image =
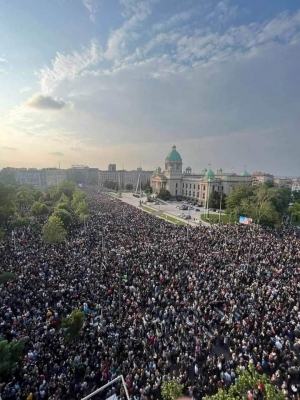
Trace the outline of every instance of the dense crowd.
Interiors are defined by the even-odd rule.
[[[34,222],[26,229],[16,234],[16,246],[10,238],[0,248],[0,270],[13,271],[17,279],[1,287],[0,298],[0,335],[9,341],[23,337],[29,337],[21,366],[7,381],[0,383],[1,399],[53,400],[82,398],[119,375],[123,374],[131,400],[160,399],[160,385],[165,380],[177,379],[185,387],[185,394],[197,400],[235,383],[237,366],[245,370],[251,363],[259,373],[266,372],[272,380],[285,394],[287,399],[300,399],[298,353],[300,342],[299,278],[300,245],[298,229],[283,226],[279,229],[242,226],[216,226],[191,228],[188,240],[185,227],[173,225],[118,200],[95,191],[88,194],[92,216],[84,233],[81,226],[73,226],[67,239],[59,245],[46,245]],[[70,314],[75,308],[85,312],[85,324],[77,340],[67,343],[61,324],[62,318]],[[125,399],[124,390],[117,383],[93,398],[104,399],[116,393],[120,399]]]

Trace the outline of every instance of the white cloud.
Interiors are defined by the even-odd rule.
[[[159,31],[167,29],[176,24],[188,21],[197,11],[196,7],[189,10],[176,14],[171,17],[166,21],[157,23],[153,26],[153,29]]]
[[[33,89],[31,87],[25,86],[27,87],[22,87],[20,90],[21,95],[23,93],[25,93],[30,91]]]
[[[5,58],[1,57],[0,58],[0,63],[8,63],[8,62]]]
[[[96,21],[96,14],[98,10],[97,0],[82,0],[84,6],[85,6],[89,13],[89,17],[91,21],[91,22],[95,23]]]
[[[42,92],[46,93],[50,93],[62,82],[66,79],[74,79],[80,72],[89,67],[97,64],[102,58],[102,51],[96,39],[92,39],[90,46],[82,48],[81,52],[74,51],[70,54],[57,53],[55,58],[52,62],[52,67],[45,67],[37,73],[39,78]]]

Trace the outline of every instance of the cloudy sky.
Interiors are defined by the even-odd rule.
[[[243,171],[245,164],[250,173],[258,170],[279,175],[300,175],[300,3],[295,0],[183,0],[11,0],[1,2],[0,29],[0,167],[11,166],[39,167],[78,164],[105,169],[109,163],[117,163],[117,167],[153,169],[164,163],[164,159],[174,143],[182,156],[184,166],[190,165],[197,173],[210,163],[213,169]]]

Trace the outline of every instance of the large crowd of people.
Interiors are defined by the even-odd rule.
[[[16,233],[15,242],[9,238],[0,247],[0,270],[12,271],[18,279],[0,287],[0,336],[7,340],[28,338],[22,363],[12,376],[0,383],[1,399],[38,400],[81,399],[121,374],[124,378],[131,400],[161,399],[160,387],[164,380],[177,379],[183,386],[186,395],[197,400],[216,393],[219,388],[226,388],[237,380],[236,368],[246,369],[251,364],[260,373],[267,372],[273,384],[283,391],[287,399],[299,399],[299,378],[300,312],[299,307],[300,279],[300,249],[299,230],[284,225],[280,229],[227,225],[191,228],[188,237],[184,226],[176,226],[125,203],[94,190],[88,193],[91,217],[85,231],[80,225],[74,225],[65,241],[56,245],[46,244],[34,220],[29,227]],[[68,343],[60,322],[76,308],[85,312],[84,327],[76,340]],[[93,398],[104,399],[114,394],[125,400],[125,393],[121,385],[117,383]]]

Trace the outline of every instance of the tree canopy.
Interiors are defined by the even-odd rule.
[[[265,185],[262,185],[255,187],[248,185],[243,185],[236,188],[226,199],[226,210],[227,214],[233,214],[236,218],[240,215],[244,215],[253,219],[257,223],[267,225],[273,225],[279,222],[281,217],[287,212],[289,204],[291,200],[291,190],[283,188],[269,187]]]
[[[22,338],[24,339],[14,340],[10,342],[6,340],[0,340],[0,376],[6,376],[10,375],[17,366],[20,361],[23,354],[25,345],[29,338]]]
[[[4,272],[0,274],[0,284],[4,284],[10,281],[15,279],[15,275],[12,272],[8,271],[6,272]]]
[[[39,201],[35,201],[37,202],[34,202],[31,208],[31,213],[36,216],[41,215],[47,215],[49,212],[49,208],[43,203]]]
[[[221,205],[221,209],[225,209],[226,203],[226,194],[217,191],[213,191],[210,195],[209,198],[209,202],[208,206],[209,208],[220,209],[220,201],[221,201]],[[222,198],[222,202],[221,200],[221,196]]]
[[[183,386],[179,384],[176,380],[166,381],[166,380],[162,382],[161,392],[163,400],[175,400],[180,398],[183,394]]]
[[[205,400],[231,400],[253,398],[256,394],[256,398],[267,400],[285,400],[285,394],[279,390],[273,385],[268,377],[264,374],[259,374],[251,365],[246,371],[237,370],[238,376],[236,383],[231,386],[227,391],[220,389],[216,395],[210,396],[205,397]],[[250,395],[251,397],[247,396]]]
[[[167,190],[163,188],[161,188],[157,196],[160,199],[165,201],[170,200],[171,196],[170,192]]]
[[[73,310],[71,314],[68,318],[64,318],[62,321],[62,327],[66,329],[66,335],[68,340],[71,341],[75,340],[78,336],[84,324],[84,312],[76,309],[77,310]]]
[[[65,229],[64,225],[60,218],[54,215],[50,216],[46,224],[43,226],[42,231],[44,239],[47,243],[52,244],[58,243],[63,241],[67,233]]]

